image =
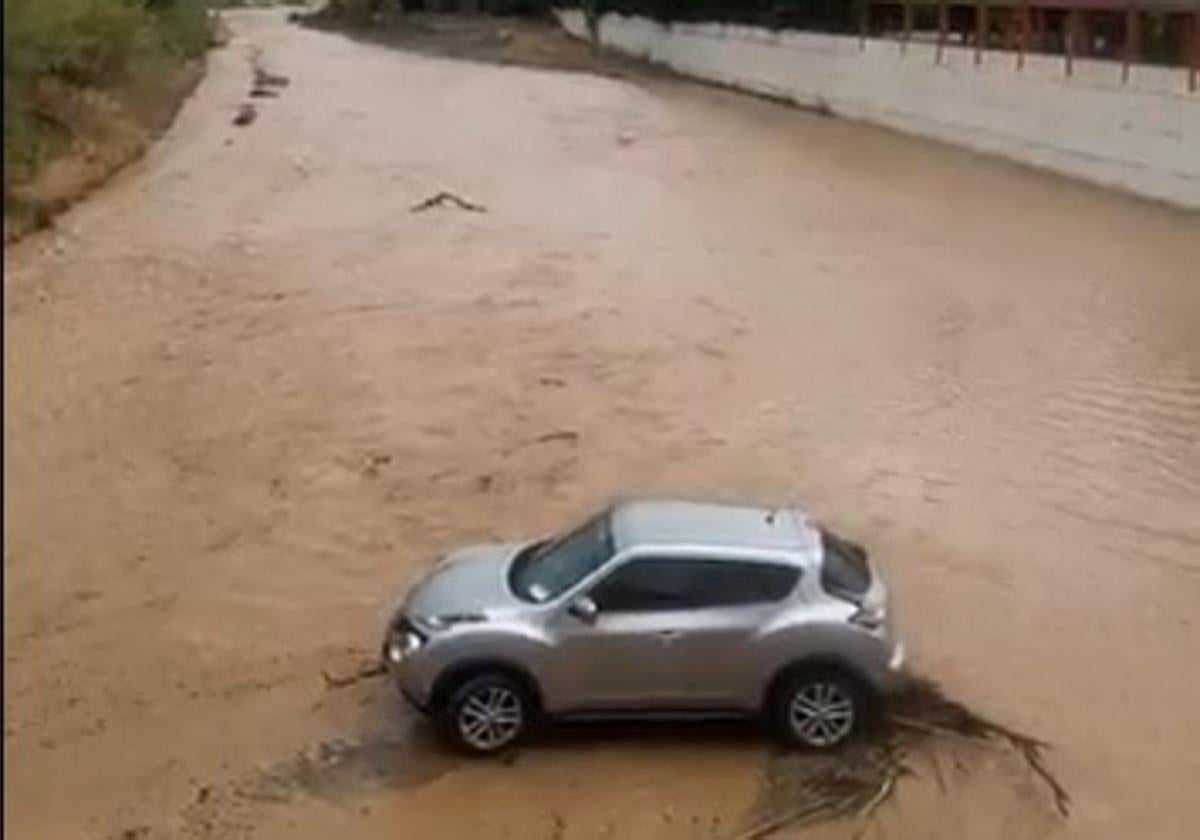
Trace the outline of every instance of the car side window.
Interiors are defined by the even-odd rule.
[[[694,583],[693,597],[698,606],[730,606],[772,602],[781,600],[793,591],[801,572],[797,567],[780,564],[746,561],[703,561],[704,569],[697,574]]]
[[[747,561],[674,558],[637,558],[617,570],[594,589],[591,595],[601,612],[641,612],[746,605],[778,601],[793,591],[800,575],[800,569],[788,565]]]
[[[687,562],[662,558],[635,559],[620,568],[599,584],[592,592],[592,597],[601,612],[640,612],[689,608],[689,571],[686,567]]]

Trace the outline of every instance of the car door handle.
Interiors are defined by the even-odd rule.
[[[663,643],[669,643],[678,639],[683,635],[683,631],[676,629],[664,630],[658,632],[657,636]]]

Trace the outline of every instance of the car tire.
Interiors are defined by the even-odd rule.
[[[814,751],[830,751],[843,745],[865,726],[870,711],[867,695],[858,682],[841,671],[830,669],[815,669],[802,672],[787,679],[776,693],[772,710],[776,730],[781,740],[789,746]]]
[[[500,672],[486,672],[469,678],[452,691],[446,704],[438,716],[439,727],[446,739],[455,747],[466,754],[479,756],[497,754],[519,742],[530,727],[534,709],[528,693],[519,682]]]

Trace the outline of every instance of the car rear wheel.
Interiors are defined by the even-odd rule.
[[[777,695],[775,709],[776,724],[781,737],[791,745],[814,750],[831,750],[841,745],[857,732],[862,724],[867,712],[864,694],[854,680],[838,672],[821,670],[801,674],[787,681]]]
[[[453,692],[441,715],[441,729],[457,747],[470,754],[483,755],[498,753],[517,742],[527,730],[532,709],[526,693],[518,683],[502,673],[485,673],[468,679]]]

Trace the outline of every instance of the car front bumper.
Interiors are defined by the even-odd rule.
[[[888,664],[889,671],[894,675],[894,679],[898,682],[902,681],[907,661],[907,653],[906,648],[903,642],[897,642],[894,646],[892,654]]]
[[[429,706],[421,701],[407,690],[402,685],[398,685],[398,689],[403,697],[411,707],[422,715],[429,716],[432,712]]]

